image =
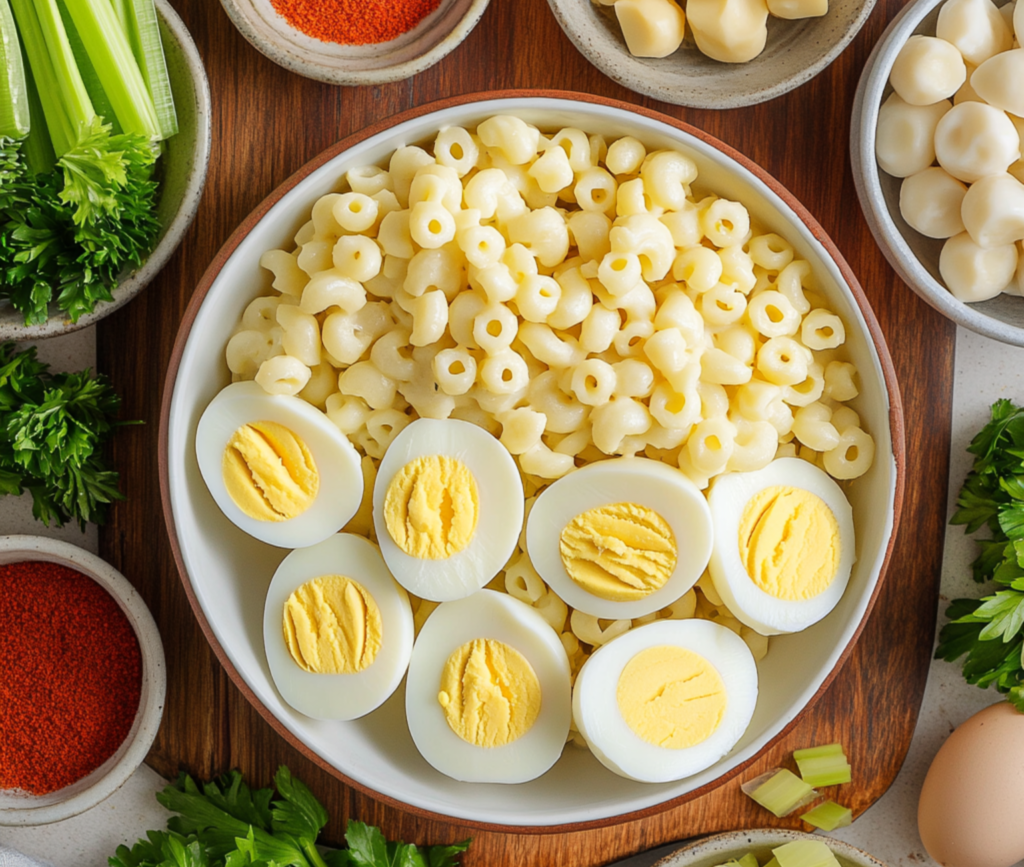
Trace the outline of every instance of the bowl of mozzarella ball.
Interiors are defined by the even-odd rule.
[[[463,97],[409,112],[334,147],[280,189],[247,221],[204,278],[179,334],[163,415],[165,512],[185,587],[214,647],[250,700],[293,744],[345,779],[418,810],[491,825],[531,828],[607,821],[682,798],[744,766],[805,710],[850,650],[878,588],[898,511],[903,446],[898,395],[884,343],[853,275],[821,230],[784,189],[753,165],[679,121],[597,97],[529,92],[498,98]]]
[[[548,0],[554,16],[577,49],[605,74],[630,89],[670,103],[698,108],[729,109],[765,102],[802,85],[826,68],[853,39],[874,8],[873,0],[619,0]]]
[[[964,327],[1010,344],[1024,345],[1024,226],[1024,84],[1024,52],[1019,43],[1024,30],[1024,5],[1012,2],[998,7],[989,0],[920,0],[907,6],[892,23],[869,60],[856,95],[851,143],[853,174],[865,217],[884,254],[902,279],[932,306]]]

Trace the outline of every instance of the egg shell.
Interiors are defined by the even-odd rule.
[[[373,506],[374,523],[382,554],[396,580],[411,593],[425,599],[440,602],[462,598],[480,589],[504,567],[515,549],[523,523],[524,495],[521,477],[512,456],[491,434],[474,424],[458,420],[419,419],[405,428],[392,443],[381,462],[374,487]],[[463,461],[476,480],[479,499],[479,518],[472,541],[467,548],[445,559],[429,560],[410,556],[397,546],[387,528],[383,508],[388,489],[395,475],[413,459],[432,455],[444,455]]]
[[[268,395],[256,382],[240,382],[228,386],[217,395],[200,418],[196,435],[196,455],[202,477],[219,508],[231,522],[250,535],[268,544],[285,548],[298,548],[314,545],[335,534],[349,521],[359,508],[363,491],[363,479],[359,454],[341,431],[320,411],[302,399],[285,395]],[[320,476],[317,497],[310,507],[293,519],[276,522],[262,521],[250,517],[241,510],[228,493],[223,477],[224,452],[235,431],[245,423],[269,420],[287,427],[303,440],[312,455]]]
[[[706,567],[711,554],[713,537],[711,515],[705,496],[681,471],[653,460],[624,456],[588,465],[551,484],[535,501],[527,525],[527,549],[534,568],[567,604],[585,613],[608,619],[631,619],[652,613],[671,604],[692,588]],[[663,587],[640,600],[622,602],[602,598],[589,592],[572,580],[565,568],[559,549],[561,532],[578,514],[594,508],[628,501],[653,509],[670,525],[678,547],[679,558],[671,576]]]
[[[944,867],[1010,867],[1024,858],[1024,820],[1024,715],[1004,701],[979,712],[958,727],[942,746],[933,761],[922,788],[918,810],[918,825],[922,841],[929,854]]]
[[[293,551],[280,563],[268,590],[264,613],[264,641],[268,662],[274,682],[283,699],[296,710],[316,720],[351,720],[365,715],[378,707],[397,689],[408,666],[414,640],[413,617],[407,592],[394,581],[377,547],[363,537],[349,534],[337,534],[317,545]],[[304,671],[292,658],[285,641],[283,621],[285,604],[293,592],[308,581],[324,575],[340,575],[360,583],[374,599],[381,614],[382,644],[374,661],[362,671],[350,674],[320,674]]]
[[[799,458],[781,458],[758,471],[718,476],[708,496],[715,533],[714,549],[709,562],[709,571],[715,587],[733,616],[764,636],[801,631],[827,616],[844,595],[855,559],[855,537],[852,510],[844,493],[835,481],[820,469]],[[821,498],[832,512],[838,525],[841,543],[839,564],[832,583],[819,595],[806,600],[788,600],[775,597],[759,588],[750,578],[739,554],[739,528],[746,504],[760,491],[773,486],[790,486],[807,490]]]
[[[573,691],[573,718],[592,751],[602,764],[621,776],[642,782],[661,783],[685,778],[706,769],[730,752],[748,727],[757,703],[758,679],[756,663],[746,643],[729,629],[708,620],[659,621],[633,629],[596,650],[579,671]],[[703,657],[713,665],[721,677],[727,693],[726,711],[719,726],[706,740],[685,749],[665,749],[642,739],[629,727],[618,706],[617,687],[624,668],[642,650],[665,645],[683,647]]]
[[[501,592],[484,590],[463,599],[441,604],[428,618],[417,638],[410,663],[406,688],[406,711],[410,732],[419,751],[431,766],[452,778],[466,782],[517,783],[533,780],[551,768],[563,752],[571,721],[571,692],[569,660],[557,634],[533,608]],[[479,638],[502,641],[520,652],[532,666],[541,687],[541,709],[531,729],[518,739],[501,747],[481,748],[466,742],[451,730],[438,699],[442,672],[449,656],[461,645]]]

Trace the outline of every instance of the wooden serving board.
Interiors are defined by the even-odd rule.
[[[118,435],[114,457],[127,496],[101,534],[102,554],[136,584],[158,621],[168,657],[168,694],[163,725],[148,762],[167,777],[184,770],[204,778],[237,767],[255,784],[266,785],[279,764],[286,764],[324,801],[332,818],[325,837],[338,841],[349,816],[382,826],[387,836],[420,843],[476,838],[466,866],[601,865],[668,841],[720,830],[797,822],[776,820],[741,795],[736,780],[677,808],[597,830],[515,836],[421,818],[346,786],[288,745],[253,709],[221,668],[188,605],[163,527],[157,469],[157,440],[161,390],[177,328],[195,285],[223,242],[257,204],[302,164],[339,139],[399,110],[452,95],[512,87],[553,88],[596,93],[654,108],[704,129],[758,162],[792,191],[822,223],[858,276],[887,336],[902,389],[907,435],[906,487],[901,530],[879,600],[849,661],[813,709],[742,776],[746,778],[783,763],[794,748],[838,739],[849,747],[857,782],[843,796],[860,813],[889,787],[908,749],[925,684],[935,622],[945,514],[955,328],[899,282],[872,241],[857,202],[848,166],[849,116],[857,80],[873,43],[902,3],[882,0],[855,43],[825,72],[793,93],[756,107],[719,113],[684,109],[643,98],[615,84],[592,67],[561,33],[544,0],[495,0],[464,44],[435,67],[409,81],[381,87],[343,89],[307,80],[273,65],[243,40],[215,0],[172,0],[199,44],[213,93],[213,149],[208,184],[196,221],[176,256],[144,294],[99,325],[99,364],[124,397],[124,416],[147,421]]]

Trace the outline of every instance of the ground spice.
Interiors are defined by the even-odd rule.
[[[57,564],[31,561],[0,566],[0,789],[18,789],[39,795],[60,789],[88,775],[116,751],[130,731],[139,705],[142,667],[139,644],[132,627],[114,599],[100,585],[80,573]]]
[[[320,41],[351,45],[375,44],[390,41],[411,29],[439,6],[440,0],[272,0],[273,6],[291,26]]]

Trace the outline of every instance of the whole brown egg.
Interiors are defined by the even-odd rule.
[[[918,819],[920,836],[927,851],[942,867],[1010,867],[1024,858],[1024,714],[1005,701],[980,711],[957,728],[937,753],[926,777],[919,802]]]

